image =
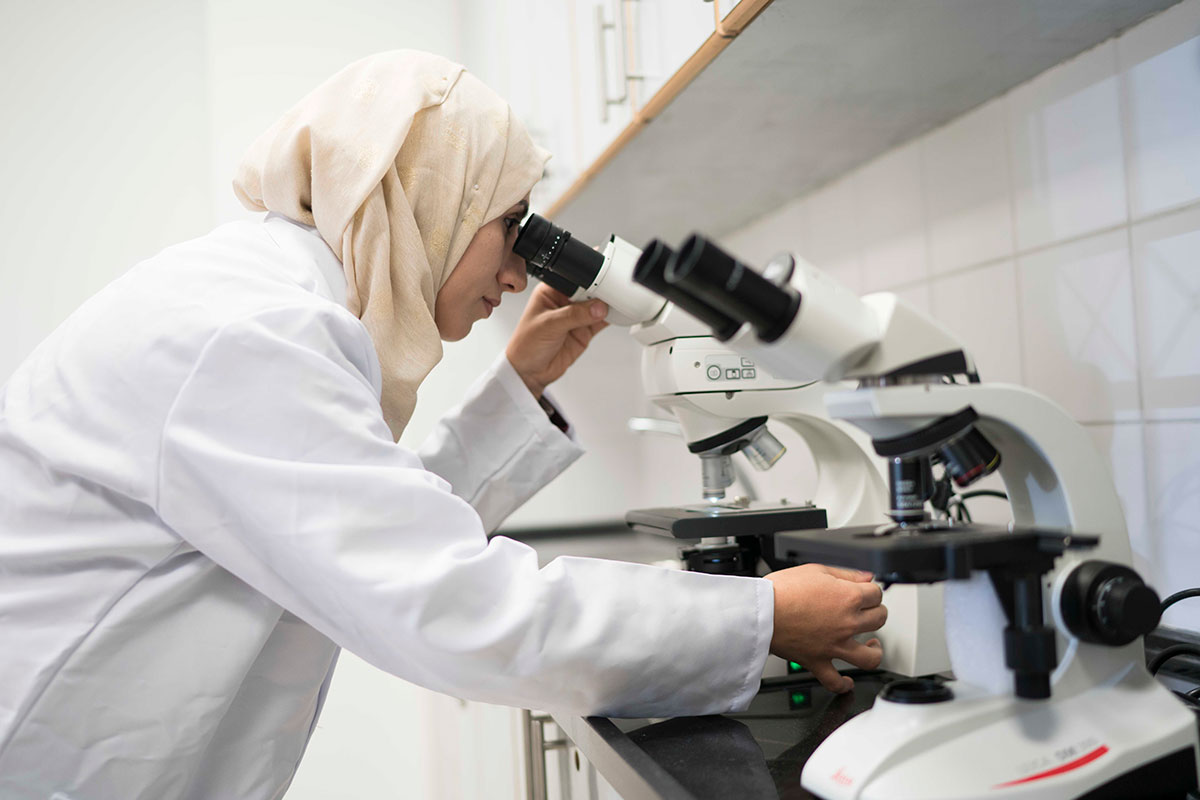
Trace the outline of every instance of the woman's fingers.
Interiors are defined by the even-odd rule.
[[[842,579],[861,583],[864,582],[870,582],[873,578],[872,574],[864,571],[826,565],[819,565],[825,572],[835,577]]]
[[[877,669],[882,661],[882,648],[879,640],[873,638],[864,644],[850,638],[846,643],[837,650],[836,657],[862,669]]]
[[[881,605],[883,598],[883,590],[878,584],[872,583],[862,583],[858,585],[861,595],[861,603],[860,608],[865,609],[873,608]]]
[[[593,300],[586,302],[566,305],[547,312],[542,317],[542,324],[548,328],[564,334],[577,329],[591,326],[603,321],[607,313],[607,306],[602,301]]]
[[[853,679],[842,675],[833,667],[831,662],[827,660],[808,665],[809,670],[826,689],[836,693],[843,693],[851,690],[854,685]]]
[[[882,627],[886,622],[888,615],[887,607],[882,605],[878,605],[871,608],[865,609],[861,612],[858,620],[860,632],[875,631]]]

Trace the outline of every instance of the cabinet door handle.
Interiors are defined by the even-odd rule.
[[[614,104],[618,104],[624,101],[624,96],[614,101],[609,99],[607,76],[608,64],[605,33],[609,30],[615,31],[615,22],[611,24],[605,21],[605,17],[603,3],[597,3],[594,8],[595,16],[596,41],[598,63],[597,68],[598,79],[599,113],[601,123],[607,124],[609,120],[608,106]]]
[[[620,105],[629,99],[629,81],[644,79],[643,75],[630,73],[627,65],[628,55],[626,42],[627,32],[625,22],[625,4],[639,0],[617,0],[614,22],[610,23],[605,20],[604,3],[598,3],[595,7],[595,23],[598,64],[598,84],[600,103],[600,121],[606,124],[609,120],[608,106]],[[610,31],[613,35],[617,49],[617,60],[619,68],[619,84],[622,92],[620,97],[609,98],[607,77],[608,63],[605,34]]]
[[[544,724],[552,718],[546,715],[535,715],[529,710],[522,710],[525,746],[526,790],[527,800],[548,800],[545,754],[550,751],[567,748],[567,739],[561,738],[547,741],[545,737]]]

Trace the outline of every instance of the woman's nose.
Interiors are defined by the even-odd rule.
[[[503,289],[508,292],[519,293],[526,289],[527,279],[525,260],[516,254],[510,252],[507,256],[500,276]]]

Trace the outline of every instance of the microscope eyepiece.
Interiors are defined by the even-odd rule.
[[[675,258],[668,263],[664,275],[666,282],[691,294],[739,323],[751,323],[762,341],[769,343],[779,338],[790,326],[800,306],[801,296],[792,289],[775,285],[754,270],[725,253],[713,243],[698,235],[693,235],[683,245]]]
[[[587,245],[573,238],[569,232],[536,214],[532,214],[522,226],[512,250],[526,261],[528,273],[570,296],[576,289],[591,286],[603,265],[604,256]],[[561,288],[567,284],[571,285],[569,289]]]
[[[664,276],[668,264],[677,255],[660,240],[654,239],[644,248],[635,265],[632,275],[634,281],[663,297],[713,329],[714,337],[721,341],[726,341],[740,328],[741,323],[724,314],[680,287],[667,282]]]

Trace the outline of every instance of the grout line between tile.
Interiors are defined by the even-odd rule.
[[[1145,500],[1144,523],[1150,544],[1149,559],[1156,564],[1160,561],[1159,540],[1156,529],[1156,503],[1151,480],[1149,425],[1151,421],[1146,419],[1147,410],[1145,401],[1143,340],[1141,323],[1142,311],[1140,300],[1140,265],[1135,253],[1132,231],[1135,224],[1146,222],[1147,218],[1135,219],[1132,197],[1134,191],[1133,178],[1133,148],[1128,76],[1122,65],[1119,40],[1114,48],[1118,86],[1118,108],[1122,145],[1122,173],[1125,185],[1126,224],[1126,244],[1129,262],[1134,344],[1137,361],[1137,382],[1139,414],[1142,418],[1142,427],[1138,434],[1143,456],[1143,468],[1141,472],[1141,487]]]
[[[1010,255],[968,264],[919,279],[894,284],[874,290],[886,292],[915,288],[923,284],[931,283],[949,277],[958,276],[976,270],[1011,261],[1015,261],[1053,249],[1073,244],[1095,237],[1118,232],[1125,228],[1131,238],[1133,226],[1149,223],[1179,214],[1200,209],[1200,199],[1139,218],[1130,222],[1123,222],[1097,229],[1081,234],[1023,250]]]
[[[1029,382],[1026,363],[1025,334],[1025,314],[1020,273],[1017,258],[1018,249],[1015,169],[1013,160],[1010,120],[1010,104],[1012,92],[1004,94],[1003,104],[1004,116],[1003,132],[1008,197],[1010,213],[1010,239],[1012,252],[1014,299],[1016,310],[1016,327],[1017,349],[1021,384],[1027,386]]]

